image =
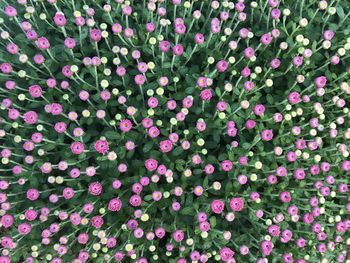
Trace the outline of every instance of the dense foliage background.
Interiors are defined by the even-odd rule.
[[[310,0],[218,1],[145,0],[141,1],[7,0],[0,3],[1,11],[0,96],[2,101],[0,115],[0,148],[1,152],[0,177],[0,253],[0,262],[215,262],[350,262],[349,140],[349,96],[350,4],[347,0],[317,1]]]

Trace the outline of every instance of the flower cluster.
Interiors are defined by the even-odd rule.
[[[3,0],[0,4],[0,103],[0,262],[53,262],[138,262],[202,263],[209,262],[252,262],[263,263],[350,262],[350,199],[349,190],[350,160],[349,155],[350,119],[350,8],[347,0],[267,0],[261,1],[239,0],[144,0],[140,1],[124,0],[107,1],[99,0]]]

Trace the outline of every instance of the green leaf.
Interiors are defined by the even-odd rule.
[[[115,131],[109,131],[104,134],[106,138],[110,139],[112,140],[117,139],[119,138],[119,134]]]
[[[274,100],[272,95],[270,94],[268,94],[266,100],[267,98],[267,101],[271,104],[273,104]]]
[[[215,227],[217,223],[216,218],[217,217],[214,216],[210,217],[210,221],[209,219],[212,228],[214,228]]]
[[[208,185],[209,178],[210,177],[206,176],[203,182],[203,187],[206,188],[207,188],[209,184]]]
[[[344,11],[342,7],[343,6],[338,5],[336,8],[337,13],[340,18],[343,19],[344,19],[345,15]]]
[[[243,146],[244,149],[249,149],[249,148],[251,144],[247,142],[244,142],[242,146]]]
[[[146,195],[144,198],[145,201],[149,201],[152,200],[152,195]]]
[[[215,92],[219,98],[221,95],[221,91],[219,87],[216,87],[215,90]]]
[[[185,89],[186,94],[193,94],[195,89],[194,87],[189,87]]]
[[[150,151],[153,147],[154,144],[153,141],[150,141],[146,143],[143,148],[143,152],[146,153]]]
[[[195,209],[194,211],[193,207],[185,207],[185,208],[181,210],[181,213],[185,215],[194,215],[195,213]]]
[[[183,152],[183,151],[182,147],[179,146],[175,148],[172,153],[173,153],[173,155],[177,156],[182,154]]]

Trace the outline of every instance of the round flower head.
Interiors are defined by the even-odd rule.
[[[231,198],[230,200],[230,204],[229,204],[231,209],[234,211],[238,212],[242,210],[244,205],[244,202],[242,198]]]
[[[94,147],[97,152],[101,154],[106,154],[104,153],[108,152],[109,148],[108,143],[106,140],[99,140],[95,142]]]
[[[217,214],[221,214],[223,211],[225,207],[225,205],[223,201],[219,200],[216,200],[212,201],[211,205],[211,209],[213,213]]]
[[[97,196],[101,194],[102,192],[102,187],[101,183],[97,182],[94,182],[90,184],[88,189],[90,194],[93,195]]]
[[[71,150],[73,154],[79,154],[83,153],[84,149],[84,145],[80,142],[75,142],[71,144]]]

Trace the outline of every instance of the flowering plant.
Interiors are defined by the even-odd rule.
[[[0,152],[0,263],[17,262],[138,262],[285,262],[350,262],[349,135],[349,87],[350,9],[347,1],[303,0],[228,1],[180,0],[107,1],[43,0],[3,0],[0,4],[1,53],[0,58]]]

